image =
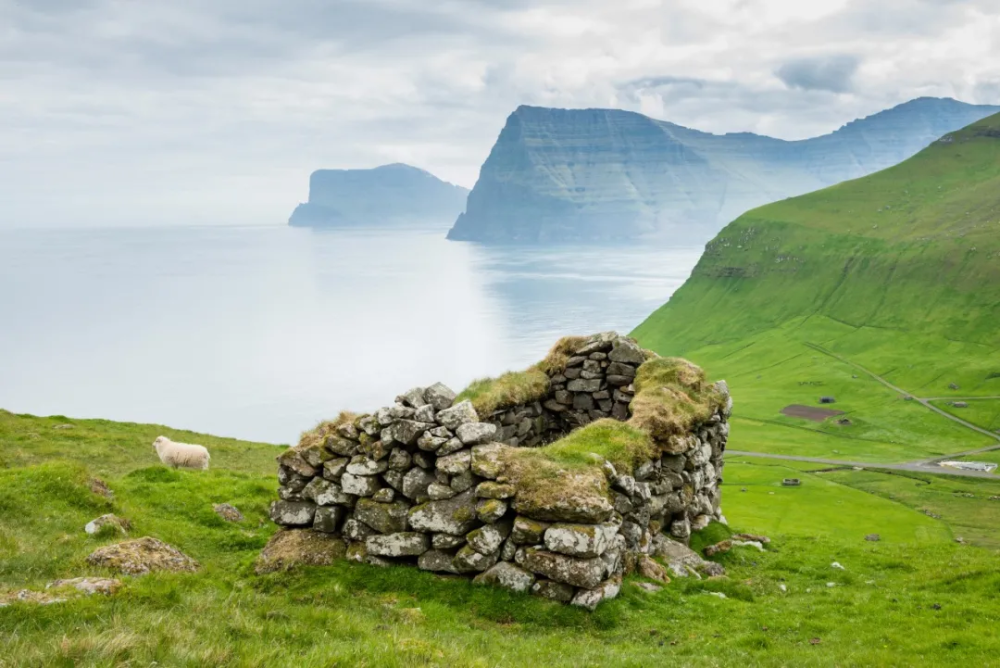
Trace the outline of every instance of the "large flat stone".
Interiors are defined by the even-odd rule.
[[[533,574],[517,566],[507,562],[500,562],[474,578],[473,583],[500,587],[521,593],[529,591],[536,579]]]
[[[377,477],[373,476],[359,476],[348,473],[344,473],[341,479],[341,487],[343,492],[363,497],[369,497],[379,490],[382,486]]]
[[[551,551],[571,556],[586,558],[598,557],[610,546],[618,529],[618,525],[608,523],[599,525],[587,524],[554,524],[545,531],[544,540],[546,547]]]
[[[471,465],[472,455],[471,451],[467,450],[462,450],[453,454],[438,458],[435,465],[437,470],[445,473],[449,475],[457,475],[469,470]]]
[[[461,424],[456,430],[456,436],[466,445],[476,445],[484,443],[491,440],[497,430],[496,426],[490,423],[478,422]]]
[[[436,415],[437,423],[453,431],[463,424],[478,422],[479,418],[470,401],[463,401],[451,407],[440,411]]]
[[[409,523],[412,528],[419,531],[435,533],[445,533],[455,535],[465,535],[477,524],[476,511],[476,501],[473,490],[468,490],[451,499],[432,501],[412,508],[409,513]]]
[[[371,536],[366,539],[366,546],[368,554],[390,557],[419,556],[430,549],[430,538],[427,534],[415,532],[402,532],[385,535]]]
[[[574,586],[589,589],[597,587],[601,582],[605,568],[604,562],[600,558],[586,559],[580,559],[535,548],[526,548],[522,565],[525,569],[555,581]]]
[[[269,513],[272,521],[282,526],[293,527],[298,527],[311,526],[314,520],[316,505],[310,502],[275,501],[271,504]]]
[[[593,588],[587,589],[582,589],[577,592],[571,601],[571,605],[582,607],[592,611],[596,608],[599,603],[605,600],[613,599],[619,594],[622,582],[621,578],[616,576],[605,581]]]
[[[372,529],[384,534],[397,533],[406,531],[409,505],[402,501],[396,501],[392,503],[379,503],[367,498],[363,498],[358,500],[354,510],[354,517]]]

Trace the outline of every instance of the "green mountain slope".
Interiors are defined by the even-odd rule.
[[[682,354],[731,381],[742,406],[734,433],[737,448],[801,454],[903,460],[988,446],[997,440],[951,421],[886,386],[868,372],[917,397],[1000,396],[1000,146],[1000,114],[944,137],[902,164],[867,177],[752,210],[726,227],[709,245],[687,284],[634,332],[643,345],[665,354]],[[780,415],[788,404],[816,405],[820,395],[834,395],[850,426],[830,419],[820,423]]]

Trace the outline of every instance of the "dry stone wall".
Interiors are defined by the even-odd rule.
[[[301,443],[279,456],[279,500],[271,504],[271,519],[285,528],[305,528],[343,538],[348,559],[381,566],[410,564],[425,570],[474,576],[477,581],[591,608],[618,593],[622,577],[653,551],[655,540],[668,538],[685,543],[693,530],[722,519],[720,489],[731,402],[724,381],[710,387],[713,404],[704,419],[656,444],[656,454],[623,471],[603,460],[595,478],[567,470],[565,494],[553,494],[543,501],[527,495],[511,472],[510,459],[516,449],[547,444],[602,417],[629,421],[637,371],[656,354],[641,349],[632,339],[608,333],[581,340],[558,367],[548,370],[548,390],[533,401],[501,408],[480,417],[470,401],[455,402],[456,394],[441,384],[413,389],[398,397],[393,405],[363,416],[344,415],[304,435]]]

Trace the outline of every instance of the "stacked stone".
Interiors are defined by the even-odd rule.
[[[634,394],[634,381],[638,368],[647,358],[647,353],[632,340],[612,332],[596,335],[574,352],[563,369],[557,369],[549,374],[549,391],[546,397],[530,404],[505,408],[483,418],[498,427],[496,441],[515,446],[534,447],[555,441],[574,429],[599,419],[611,417],[623,421],[629,419],[629,405]]]
[[[442,384],[412,390],[398,397],[394,405],[323,430],[322,437],[288,450],[279,457],[279,501],[272,503],[271,518],[283,527],[308,529],[344,537],[348,559],[375,565],[413,564],[424,570],[474,576],[476,582],[493,584],[593,609],[602,600],[617,595],[622,576],[653,550],[653,537],[661,531],[685,542],[691,531],[721,517],[719,489],[731,402],[692,432],[661,446],[663,457],[642,463],[632,471],[620,472],[605,462],[611,493],[584,504],[570,495],[568,502],[542,508],[518,501],[517,488],[504,477],[503,453],[514,444],[539,444],[565,434],[574,426],[608,415],[627,420],[633,379],[646,354],[628,338],[602,335],[592,338],[571,357],[564,372],[552,375],[549,395],[536,403],[508,408],[482,422],[469,401],[454,404],[455,394]],[[529,415],[554,422],[525,440],[517,430],[501,444],[509,426],[521,425]]]

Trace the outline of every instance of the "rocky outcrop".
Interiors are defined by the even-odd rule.
[[[801,141],[785,141],[747,133],[713,135],[626,111],[603,109],[567,110],[521,106],[508,119],[483,167],[464,210],[449,233],[449,239],[501,243],[584,242],[666,238],[704,242],[741,213],[761,205],[866,175],[901,162],[943,135],[996,112],[1000,107],[970,105],[947,99],[921,98],[849,124],[834,133]]]
[[[299,445],[278,456],[280,490],[270,509],[271,519],[287,529],[277,536],[325,535],[342,543],[347,559],[379,566],[410,564],[424,570],[471,576],[477,582],[535,594],[592,609],[601,601],[618,595],[622,576],[651,554],[657,541],[686,541],[692,528],[722,518],[720,487],[731,403],[725,383],[707,384],[701,371],[686,361],[661,359],[624,337],[610,333],[561,341],[543,364],[546,381],[539,395],[515,404],[484,402],[484,387],[471,402],[440,385],[406,391],[390,406],[362,416],[344,414],[304,435]],[[562,462],[566,452],[575,452],[585,463],[565,467]],[[472,401],[495,408],[480,417]],[[670,402],[683,395],[683,409]],[[649,406],[663,404],[660,414]]]
[[[138,539],[105,546],[96,550],[87,557],[87,563],[94,566],[102,567],[130,575],[144,575],[154,571],[195,572],[200,568],[198,563],[172,546],[152,537],[144,537]]]
[[[428,223],[444,227],[463,210],[469,190],[440,180],[424,170],[402,164],[393,164],[371,169],[337,170],[317,170],[310,176],[309,201],[298,205],[288,223],[293,226],[316,227],[375,226]]]

